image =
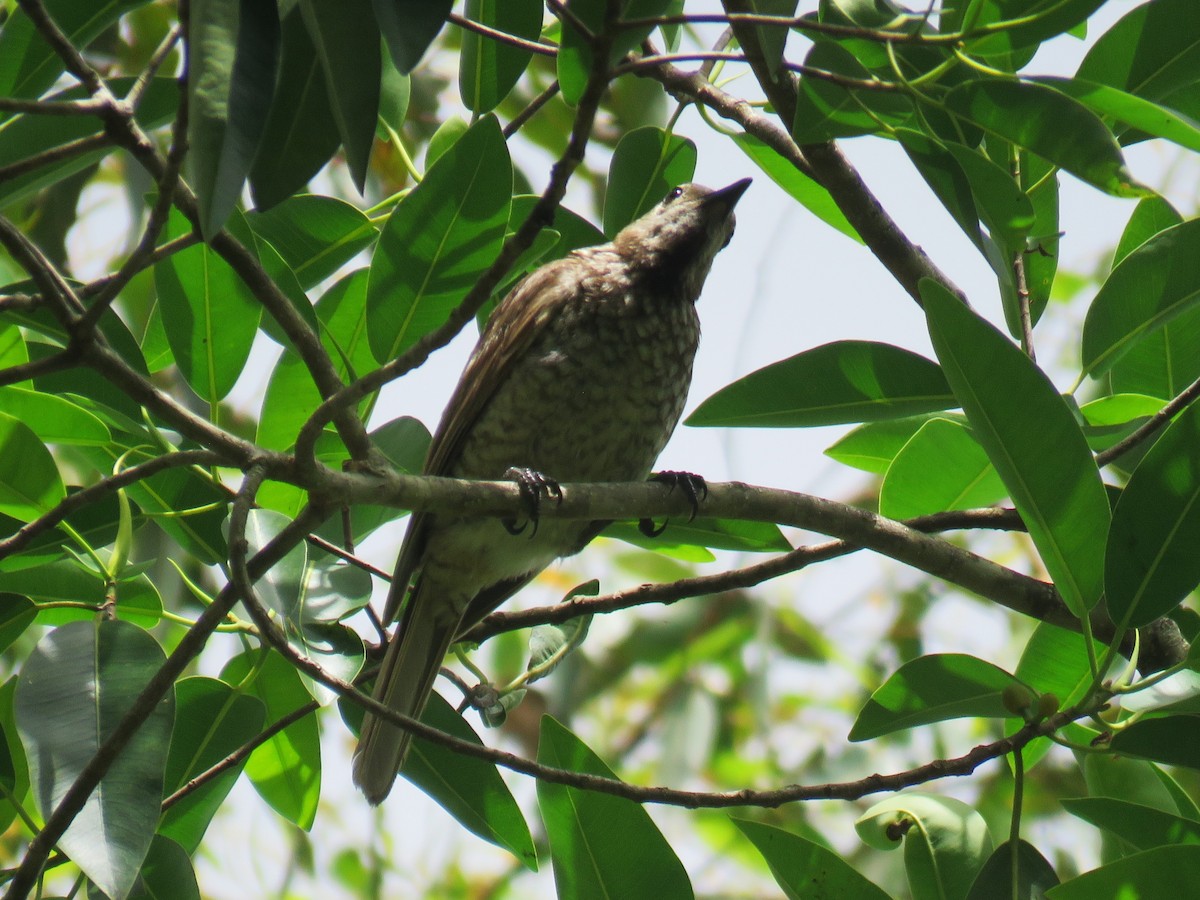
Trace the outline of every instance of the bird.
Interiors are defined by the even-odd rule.
[[[577,554],[608,523],[537,517],[539,497],[558,497],[558,482],[632,482],[646,479],[676,426],[685,405],[700,334],[696,303],[715,256],[733,239],[735,206],[751,182],[744,178],[719,190],[684,183],[617,234],[610,243],[576,250],[527,274],[494,309],[449,401],[430,446],[423,471],[428,475],[488,480],[516,479],[530,512],[520,527],[512,520],[467,517],[430,512],[412,514],[399,554],[382,618],[385,625],[400,618],[376,680],[373,697],[395,711],[419,719],[451,643],[558,558]],[[372,805],[382,803],[404,763],[412,737],[406,730],[367,711],[352,765],[353,780]]]

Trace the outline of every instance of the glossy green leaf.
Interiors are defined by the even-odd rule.
[[[1142,338],[1176,317],[1194,308],[1200,300],[1200,220],[1192,220],[1161,231],[1134,250],[1114,269],[1093,300],[1085,321],[1082,339],[1083,371],[1095,377],[1107,371],[1120,356]]]
[[[978,874],[966,900],[1042,900],[1046,890],[1060,883],[1052,866],[1038,850],[1026,841],[1020,840],[1017,846],[1017,857],[1013,859],[1012,843],[1006,841],[997,847]]]
[[[188,100],[189,180],[196,190],[202,232],[209,237],[218,232],[241,197],[242,189],[262,139],[276,79],[280,44],[279,23],[275,4],[266,0],[194,0],[189,19]]]
[[[1035,153],[1102,191],[1118,196],[1145,196],[1148,190],[1132,179],[1115,139],[1098,117],[1080,103],[1052,89],[1037,84],[991,80],[977,80],[957,86],[946,96],[946,104],[958,115],[988,132]]]
[[[375,133],[379,106],[381,79],[381,51],[378,28],[373,20],[371,0],[344,0],[336,4],[312,0],[300,0],[299,5],[324,73],[330,106],[345,151],[347,165],[355,185],[361,194],[364,190]]]
[[[23,595],[39,603],[53,603],[60,601],[89,604],[98,609],[107,600],[105,583],[98,573],[81,566],[74,561],[61,558],[26,568],[14,568],[0,573],[0,590]],[[133,581],[121,583],[117,592],[116,612],[121,619],[126,619],[150,628],[161,620],[162,600],[154,587],[143,574]],[[38,611],[39,624],[54,625],[94,618],[95,612],[88,608],[57,607]]]
[[[564,100],[572,107],[577,104],[585,89],[592,63],[591,45],[586,36],[580,33],[568,19],[562,22],[562,37],[557,59],[557,74]],[[568,0],[568,8],[594,35],[603,28],[608,0]],[[645,19],[661,15],[669,5],[670,0],[617,0],[619,19]],[[653,29],[653,25],[635,29],[625,28],[615,34],[609,56],[610,67],[631,51],[635,50]]]
[[[896,849],[903,843],[905,868],[913,900],[943,900],[948,897],[964,897],[993,850],[986,823],[979,813],[962,801],[930,794],[907,792],[894,795],[874,805],[856,821],[855,827],[861,839],[871,847],[885,850]]]
[[[289,725],[254,750],[247,761],[245,771],[260,796],[280,815],[305,831],[310,830],[315,820],[321,785],[321,762],[320,739],[316,714],[310,714]],[[263,660],[259,651],[252,650],[235,657],[222,668],[221,681],[232,684],[243,684],[253,670],[256,676],[246,685],[246,693],[260,700],[266,711],[265,728],[311,702],[312,698],[295,668],[276,653],[270,652]]]
[[[485,840],[509,851],[528,869],[537,870],[537,856],[527,824],[514,798],[493,763],[459,754],[416,736],[401,774],[435,800],[464,827]],[[463,718],[435,691],[421,718],[423,722],[471,743],[481,744],[479,737]]]
[[[0,413],[0,512],[24,522],[32,521],[48,511],[66,497],[66,491],[56,464],[48,449],[31,429],[21,420],[5,413]]]
[[[265,709],[260,701],[218,680],[206,677],[188,677],[176,683],[177,714],[165,771],[165,795],[170,797],[198,775],[206,771],[258,734],[264,725]],[[190,855],[197,849],[209,824],[247,763],[242,760],[199,787],[182,796],[163,813],[159,832],[180,844]]]
[[[880,488],[879,512],[889,518],[904,519],[946,510],[963,509],[990,505],[1006,495],[1005,487],[983,449],[964,426],[948,420],[935,418],[925,424],[904,446],[892,461]]]
[[[1112,619],[1122,625],[1142,626],[1169,612],[1200,583],[1200,555],[1195,552],[1200,543],[1200,460],[1196,451],[1200,444],[1200,404],[1191,404],[1158,438],[1134,471],[1114,511],[1105,562],[1106,599]]]
[[[986,0],[971,9],[974,24],[979,27],[1005,21],[1017,20],[1019,24],[1000,29],[989,35],[968,41],[969,52],[983,56],[994,56],[1008,54],[1020,49],[1036,45],[1050,38],[1068,31],[1083,22],[1103,4],[1105,0]]]
[[[155,264],[155,277],[167,338],[181,373],[195,392],[214,408],[230,391],[240,375],[249,357],[262,309],[250,291],[228,264],[205,244],[195,244]],[[172,238],[191,231],[181,214],[174,212],[168,224],[167,236]]]
[[[888,126],[900,124],[912,114],[911,101],[902,92],[855,89],[850,89],[822,78],[802,76],[791,131],[797,144],[816,143],[835,139],[875,133]],[[809,68],[863,81],[875,80],[870,72],[845,48],[830,41],[817,41],[804,59],[804,65]]]
[[[982,222],[987,226],[990,234],[1003,247],[1015,253],[1024,249],[1025,239],[1036,221],[1031,200],[1014,181],[1011,174],[978,151],[960,144],[947,144],[947,149],[959,164],[969,181]]]
[[[15,698],[16,719],[30,764],[34,795],[44,818],[52,812],[166,658],[160,646],[146,631],[127,622],[100,620],[70,623],[47,634],[24,663]],[[162,795],[167,746],[175,711],[173,696],[167,695],[131,738],[57,844],[109,897],[124,897],[132,886],[154,836]]]
[[[982,236],[979,226],[979,211],[976,205],[971,183],[959,162],[944,145],[922,132],[900,127],[895,133],[897,140],[939,201],[971,241],[982,250]]]
[[[0,596],[0,652],[6,649],[25,633],[36,617],[37,608],[27,597],[13,593],[3,592]]]
[[[1121,838],[1141,851],[1164,845],[1200,844],[1200,822],[1167,813],[1152,807],[1107,797],[1084,797],[1062,800],[1061,804],[1066,811]]]
[[[30,18],[18,7],[11,7],[7,19],[0,30],[0,96],[30,99],[37,98],[52,86],[64,69],[61,57],[44,39]],[[113,25],[124,14],[145,4],[148,0],[94,0],[87,2],[72,0],[44,0],[43,7],[73,46],[82,50],[107,28]]]
[[[786,552],[792,548],[775,524],[698,517],[690,522],[685,519],[669,520],[664,531],[653,539],[643,535],[634,523],[613,523],[602,533],[608,537],[614,537],[644,548],[654,550],[664,545],[691,545],[744,552]]]
[[[1200,769],[1200,717],[1188,715],[1175,715],[1166,717],[1143,719],[1116,733],[1113,737],[1110,746],[1113,751],[1124,755],[1166,764]]]
[[[625,226],[647,212],[662,200],[671,189],[692,180],[697,160],[696,146],[690,139],[669,133],[655,126],[645,126],[625,134],[615,149],[610,164],[604,204],[604,234],[611,239]]]
[[[477,115],[491,111],[508,95],[532,60],[532,52],[466,30],[462,36],[462,50],[459,63],[459,93],[464,105]],[[541,30],[544,8],[540,0],[467,0],[465,18],[505,33],[536,42]]]
[[[182,469],[175,469],[159,473],[126,488],[131,498],[149,515],[156,512],[165,514],[151,518],[155,525],[175,540],[198,561],[210,565],[217,564],[226,558],[226,542],[221,530],[222,523],[226,517],[230,496],[196,474]],[[178,511],[189,511],[187,515],[178,515]]]
[[[261,210],[274,206],[302,189],[331,158],[340,143],[337,121],[332,110],[321,63],[298,8],[294,8],[281,22],[281,49],[278,78],[256,157],[250,171],[251,192],[256,207]]]
[[[559,897],[618,897],[628,900],[659,900],[666,897],[687,900],[695,895],[684,867],[645,809],[638,803],[610,795],[539,781],[537,787],[539,804],[550,844],[556,885]],[[572,733],[550,716],[543,716],[538,749],[538,763],[601,777],[616,778],[611,769]]]
[[[768,427],[803,427],[887,419],[944,409],[955,405],[955,398],[937,365],[921,356],[892,345],[862,341],[840,341],[821,346],[759,369],[720,390],[701,404],[685,421],[689,426]]]
[[[1076,877],[1047,892],[1047,900],[1094,900],[1101,897],[1124,898],[1156,898],[1185,897],[1194,892],[1196,884],[1200,881],[1200,847],[1187,845],[1159,847],[1117,860]]]
[[[1150,238],[1167,229],[1182,222],[1183,218],[1167,199],[1157,196],[1152,196],[1139,201],[1130,217],[1114,251],[1112,266],[1116,266],[1133,251]]]
[[[189,855],[179,844],[160,835],[155,835],[141,870],[127,900],[162,900],[167,897],[177,900],[202,900]]]
[[[1139,5],[1131,10],[1097,40],[1085,56],[1076,73],[1078,78],[1110,85],[1149,100],[1161,100],[1180,88],[1194,83],[1200,66],[1200,32],[1179,25],[1195,13],[1194,3],[1189,0],[1153,0]]]
[[[834,851],[790,832],[770,825],[743,819],[733,819],[734,824],[752,842],[766,861],[774,878],[789,900],[828,900],[835,897],[855,898],[859,900],[886,900],[890,896],[862,875]]]
[[[1057,90],[1077,100],[1099,115],[1106,116],[1154,137],[1163,138],[1195,152],[1200,152],[1200,123],[1183,114],[1108,85],[1076,78],[1040,77],[1037,82]]]
[[[970,422],[976,439],[984,448],[1006,486],[1048,570],[1068,606],[1078,615],[1094,606],[1102,593],[1103,547],[1110,516],[1108,501],[1090,450],[1075,417],[1046,375],[1016,346],[941,286],[927,279],[920,283],[932,340],[943,369]]]
[[[859,243],[864,242],[826,189],[810,178],[775,150],[753,135],[746,133],[731,134],[731,140],[773,181],[790,196],[822,221]]]
[[[268,241],[293,271],[303,288],[308,289],[332,275],[377,238],[378,231],[363,212],[352,205],[335,197],[319,195],[299,195],[285,200],[268,211],[248,213],[247,221],[253,231]]]
[[[384,363],[412,345],[421,336],[440,325],[494,259],[502,243],[509,217],[513,170],[497,119],[489,115],[481,119],[428,170],[423,181],[394,208],[381,234],[372,260],[367,291],[367,318],[371,348],[377,361]]]
[[[452,8],[453,0],[372,0],[376,21],[387,45],[395,65],[401,72],[407,74],[415,67],[442,27]]]
[[[845,465],[881,475],[886,472],[897,455],[914,435],[928,422],[936,418],[965,424],[966,418],[959,413],[934,412],[918,416],[913,416],[868,423],[855,428],[824,451],[827,456]]]
[[[1001,695],[1005,688],[1020,685],[1016,678],[993,664],[964,654],[935,654],[916,658],[904,664],[877,689],[860,712],[849,734],[851,741],[863,741],[896,731],[961,717],[999,718],[1009,715]]]
[[[101,419],[67,399],[59,396],[17,387],[0,387],[0,412],[18,419],[28,426],[41,441],[53,444],[103,444],[111,440],[111,434]]]

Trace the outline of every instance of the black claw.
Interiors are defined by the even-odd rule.
[[[562,503],[562,490],[557,482],[541,473],[529,468],[511,467],[504,474],[505,478],[513,480],[518,484],[523,503],[527,511],[527,520],[518,527],[513,519],[501,520],[506,530],[514,536],[524,532],[528,524],[532,523],[531,539],[537,534],[540,512],[540,505],[543,497]]]
[[[669,520],[665,519],[662,525],[656,527],[652,519],[648,518],[639,519],[638,525],[639,531],[645,536],[649,538],[656,538],[662,534],[665,530]]]
[[[694,521],[699,511],[700,503],[708,497],[708,488],[704,478],[693,473],[678,471],[663,471],[651,475],[650,480],[666,484],[672,492],[677,488],[681,489],[691,504],[691,512],[688,521]]]

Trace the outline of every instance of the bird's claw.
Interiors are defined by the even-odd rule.
[[[688,521],[693,521],[697,516],[700,503],[708,497],[708,488],[704,478],[693,473],[678,471],[664,471],[651,474],[649,480],[667,485],[670,491],[674,491],[677,487],[683,491],[692,506]],[[659,537],[667,527],[668,519],[660,526],[655,526],[652,519],[640,519],[638,525],[640,533],[651,538]]]
[[[537,534],[542,498],[551,499],[558,503],[562,501],[562,490],[558,483],[545,475],[530,468],[520,467],[510,467],[504,474],[504,478],[513,480],[518,484],[522,500],[527,512],[527,520],[517,525],[515,519],[502,519],[501,523],[508,532],[515,536],[523,533],[528,525],[532,523],[531,539]]]

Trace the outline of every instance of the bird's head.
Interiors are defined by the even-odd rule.
[[[644,215],[620,231],[613,242],[615,249],[636,269],[641,269],[652,279],[676,284],[682,288],[689,301],[696,299],[716,255],[731,239],[735,225],[734,207],[751,182],[747,177],[717,191],[692,183],[675,188],[659,203]]]

